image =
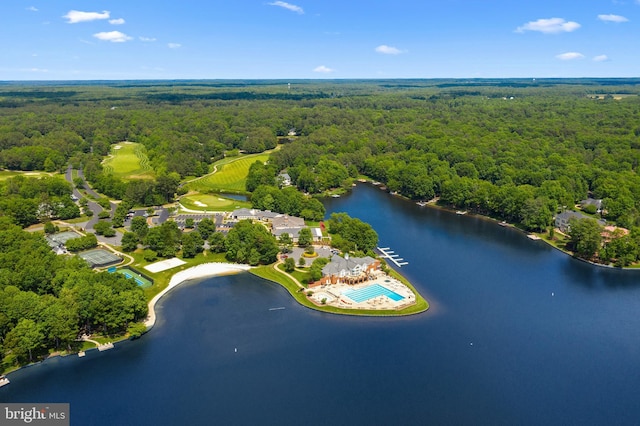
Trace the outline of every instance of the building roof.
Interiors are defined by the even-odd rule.
[[[304,219],[297,217],[284,214],[280,214],[272,219],[272,226],[274,230],[278,228],[304,228],[305,224]]]
[[[248,217],[263,220],[273,219],[275,217],[279,215],[279,213],[272,212],[268,210],[264,211],[256,209],[241,208],[241,209],[234,210],[231,214],[232,217]]]
[[[299,233],[302,228],[276,228],[278,229],[273,229],[272,234],[277,237],[279,237],[283,234],[287,233],[293,239],[297,239],[299,235]]]
[[[568,221],[569,219],[573,218],[580,219],[586,218],[590,217],[586,215],[585,214],[570,210],[566,210],[556,215],[556,220],[564,220]]]
[[[353,258],[349,257],[343,258],[339,256],[334,256],[331,260],[322,270],[323,275],[335,275],[339,274],[343,270],[351,271],[359,265],[365,267],[375,262],[375,259],[371,258],[370,256],[366,256],[362,258]]]
[[[580,204],[584,206],[587,205],[594,205],[598,208],[601,208],[603,199],[598,199],[590,198],[590,197],[586,199],[581,201]]]
[[[589,219],[587,218],[596,219],[592,217],[579,212],[574,211],[570,210],[566,210],[556,215],[555,221],[556,225],[560,223],[567,223],[571,218],[580,219]],[[601,225],[605,225],[606,221],[600,219],[596,221]]]

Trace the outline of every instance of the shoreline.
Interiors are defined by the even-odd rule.
[[[252,268],[248,265],[216,262],[214,262],[197,265],[182,271],[178,272],[172,276],[167,287],[151,299],[148,304],[148,314],[144,324],[148,331],[155,325],[156,321],[155,305],[163,296],[181,284],[187,281],[199,278],[204,278],[218,276],[229,275],[247,271]]]
[[[502,223],[507,224],[502,226],[520,233],[526,236],[534,235],[539,237],[533,241],[541,241],[556,250],[568,256],[573,259],[586,263],[592,266],[623,271],[640,271],[640,264],[635,267],[618,267],[611,264],[605,264],[594,262],[590,260],[581,258],[569,251],[557,246],[542,236],[545,233],[527,231],[517,226],[514,223],[502,221],[499,219],[470,210],[468,215],[478,219],[498,224]],[[453,207],[427,202],[422,207],[432,208],[451,213],[457,212]],[[388,195],[400,198],[410,203],[415,201],[399,193],[393,193],[386,191]],[[365,180],[358,183],[365,183],[379,188],[379,186],[374,185],[372,180]]]

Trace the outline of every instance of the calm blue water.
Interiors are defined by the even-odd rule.
[[[281,287],[246,274],[192,282],[170,293],[160,305],[158,326],[140,340],[119,344],[107,353],[89,352],[86,358],[57,358],[10,375],[11,384],[0,389],[0,401],[71,402],[72,425],[256,425],[378,425],[439,424],[462,425],[566,425],[637,424],[640,414],[637,392],[640,379],[640,274],[596,268],[572,259],[514,231],[483,220],[420,207],[389,196],[374,188],[361,185],[351,195],[326,201],[328,211],[345,211],[371,223],[380,235],[380,246],[388,246],[410,263],[400,269],[432,303],[428,313],[408,318],[351,318],[313,312],[297,305]],[[286,310],[268,311],[282,305]]]
[[[386,296],[395,301],[399,301],[405,298],[404,297],[378,284],[374,284],[357,290],[353,290],[345,291],[343,294],[351,299],[357,303],[360,303],[367,300],[380,296]]]
[[[241,201],[247,201],[248,199],[249,198],[245,195],[237,194],[224,193],[220,193],[220,196],[227,198],[236,200]]]

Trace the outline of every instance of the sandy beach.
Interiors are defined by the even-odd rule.
[[[189,280],[200,278],[233,274],[248,270],[252,267],[248,265],[225,263],[208,263],[201,264],[179,272],[173,275],[167,287],[150,301],[148,305],[148,315],[145,324],[148,329],[152,328],[156,322],[155,304],[167,293],[182,283]]]

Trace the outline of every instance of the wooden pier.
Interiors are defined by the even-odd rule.
[[[382,255],[381,257],[388,259],[392,262],[398,267],[401,267],[408,264],[408,262],[404,261],[404,259],[399,257],[399,255],[395,254],[395,252],[388,247],[380,248],[382,247],[377,247],[377,249]]]

